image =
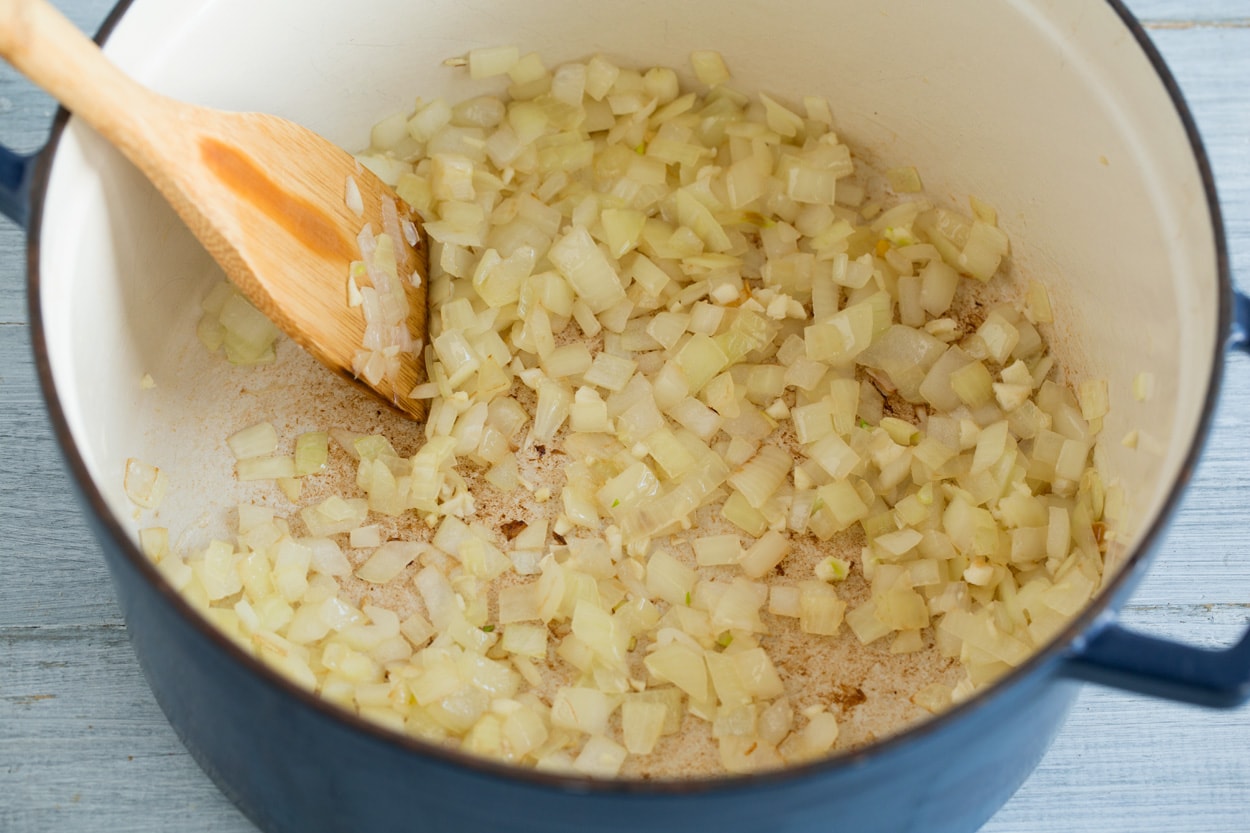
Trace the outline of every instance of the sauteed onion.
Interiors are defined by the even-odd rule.
[[[240,480],[273,479],[298,508],[288,518],[256,505],[239,505],[235,538],[192,553],[174,552],[164,529],[145,529],[140,541],[171,582],[231,637],[300,685],[393,729],[525,765],[603,776],[647,773],[665,738],[696,731],[713,742],[723,771],[755,771],[819,757],[838,747],[840,709],[806,701],[772,651],[781,637],[856,643],[884,657],[926,652],[959,662],[959,676],[936,674],[906,697],[930,712],[969,695],[1024,660],[1088,601],[1101,582],[1105,488],[1090,453],[1108,406],[1105,385],[1092,379],[1067,388],[1042,336],[1053,312],[1041,282],[1011,289],[1002,273],[1010,244],[992,208],[974,198],[968,215],[928,200],[916,170],[867,171],[835,133],[829,103],[739,93],[716,53],[693,54],[694,91],[684,91],[673,68],[626,69],[600,56],[548,70],[539,57],[508,48],[472,52],[462,61],[473,78],[507,77],[507,94],[425,102],[374,127],[372,148],[359,158],[422,214],[432,246],[429,380],[413,394],[431,401],[423,446],[401,457],[388,438],[336,429],[284,438],[264,423],[230,437]],[[271,360],[273,337],[227,286],[208,296],[200,339],[242,363]],[[379,268],[397,228],[362,233],[362,264],[345,278],[345,299],[392,295],[394,274]],[[354,460],[356,490],[301,502],[300,479],[320,477],[331,440]],[[486,524],[479,512],[486,491],[515,503],[526,519],[507,529]],[[421,534],[385,541],[380,520],[420,517]],[[359,587],[402,588],[409,602],[392,608],[370,602]],[[137,467],[126,488],[140,506],[152,506],[151,477]]]

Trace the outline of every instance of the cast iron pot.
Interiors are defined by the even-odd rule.
[[[1177,504],[1206,436],[1227,346],[1246,348],[1250,303],[1232,294],[1219,211],[1206,155],[1178,89],[1144,32],[1117,0],[853,3],[824,0],[601,4],[564,0],[480,5],[454,0],[291,0],[134,0],[117,6],[99,35],[111,57],[134,76],[170,95],[225,108],[271,111],[300,121],[349,148],[364,145],[369,124],[423,96],[466,92],[440,61],[474,47],[512,43],[540,51],[549,65],[601,51],[639,65],[685,66],[690,49],[720,49],[742,88],[829,97],[842,135],[870,161],[918,166],[932,195],[959,203],[971,192],[997,206],[1014,243],[1013,270],[1046,281],[1061,323],[1052,336],[1069,368],[1109,380],[1113,407],[1105,426],[1107,465],[1120,476],[1128,508],[1102,593],[1053,643],[990,689],[930,721],[851,753],[766,775],[658,783],[590,780],[517,770],[391,734],[340,711],[283,681],[199,619],[139,552],[120,473],[131,455],[176,471],[201,461],[254,396],[214,393],[232,381],[193,342],[194,321],[213,268],[152,189],[100,139],[62,111],[46,149],[31,159],[0,152],[0,210],[28,228],[30,299],[36,360],[52,423],[109,565],[136,653],[156,697],[188,749],[224,792],[266,831],[761,831],[971,831],[991,817],[1031,772],[1060,728],[1080,678],[1214,707],[1243,702],[1250,679],[1250,639],[1222,652],[1195,649],[1124,631],[1113,617],[1143,574]],[[1142,370],[1155,378],[1156,395],[1143,404],[1128,393]],[[173,488],[212,495],[211,471]],[[1133,454],[1116,441],[1132,427],[1149,443]],[[135,381],[146,371],[160,383],[140,400]]]

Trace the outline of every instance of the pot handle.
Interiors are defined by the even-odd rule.
[[[24,156],[16,153],[0,144],[0,212],[22,228],[27,226],[29,214],[29,192],[31,175],[37,155]]]
[[[1188,646],[1128,630],[1116,624],[1108,623],[1094,635],[1075,645],[1062,670],[1064,676],[1134,692],[1208,707],[1229,708],[1240,706],[1250,699],[1250,632],[1233,646],[1225,649],[1210,649]]]
[[[1233,646],[1222,649],[1208,649],[1189,646],[1131,631],[1109,621],[1091,636],[1075,643],[1061,671],[1065,676],[1135,692],[1209,707],[1232,708],[1250,701],[1250,630]],[[1228,347],[1250,353],[1250,296],[1235,291],[1233,302],[1233,320],[1228,341]]]

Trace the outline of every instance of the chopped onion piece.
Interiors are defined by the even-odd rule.
[[[318,472],[324,469],[328,460],[328,433],[318,431],[300,434],[296,439],[294,456],[296,476],[304,476]]]
[[[138,506],[148,509],[157,509],[163,501],[166,492],[168,479],[164,472],[157,467],[149,465],[135,458],[129,458],[126,462],[123,482],[126,495]]]
[[[140,547],[144,554],[155,563],[159,563],[170,554],[169,534],[167,528],[161,527],[150,527],[139,530],[139,537]]]
[[[708,674],[702,651],[678,642],[672,642],[657,649],[645,659],[644,664],[649,672],[659,680],[672,683],[681,689],[694,700],[703,701],[708,696]]]
[[[605,736],[599,735],[589,739],[573,763],[572,768],[578,772],[595,777],[606,778],[614,777],[619,773],[627,755],[628,750]]]
[[[425,546],[413,542],[391,541],[379,547],[355,572],[356,577],[371,583],[384,584],[393,579],[419,556]]]
[[[555,241],[547,252],[547,256],[590,309],[596,313],[602,312],[622,300],[625,294],[617,274],[584,227],[576,226],[562,237]]]
[[[700,50],[692,52],[690,58],[693,69],[700,82],[710,87],[718,85],[728,80],[730,75],[723,58],[718,51]]]
[[[603,692],[593,688],[564,686],[557,689],[552,701],[551,712],[551,721],[553,726],[594,735],[603,735],[607,728],[607,721],[613,709],[611,702]]]
[[[783,534],[771,529],[749,547],[739,562],[740,567],[746,575],[752,578],[761,578],[769,573],[783,560],[790,550],[789,540]]]
[[[480,79],[508,73],[517,63],[519,59],[519,49],[515,46],[502,46],[470,50],[467,57],[470,75],[472,79]]]
[[[271,480],[294,477],[296,472],[294,458],[287,456],[277,457],[255,457],[239,460],[236,464],[236,476],[240,481]]]
[[[358,183],[354,177],[349,175],[346,179],[345,194],[345,201],[348,208],[358,217],[362,217],[364,212],[364,207],[362,198]],[[403,127],[406,129],[406,120]]]
[[[621,716],[622,732],[626,749],[632,754],[645,755],[651,753],[663,733],[668,710],[662,703],[630,698],[624,701],[621,708]]]
[[[697,563],[702,566],[727,565],[738,563],[743,553],[740,541],[736,535],[719,535],[695,538],[692,542]]]

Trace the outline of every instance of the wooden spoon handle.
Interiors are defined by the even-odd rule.
[[[94,42],[45,0],[0,0],[0,55],[32,81],[45,90],[133,159],[139,149],[150,150],[157,122],[170,111],[162,107],[178,107],[177,103],[163,98],[138,84],[109,61]]]
[[[390,223],[398,224],[398,196],[339,147],[298,125],[269,115],[225,112],[179,102],[146,89],[109,62],[97,46],[45,0],[0,0],[0,55],[119,149],[146,175],[250,302],[326,365],[353,379],[358,376],[357,360],[367,331],[363,311],[346,305],[347,276],[360,250],[355,240],[362,227],[386,231],[386,206],[391,206]],[[401,351],[398,368],[366,385],[408,415],[424,417],[424,403],[408,395],[424,376],[421,358],[426,336],[425,251],[422,241],[402,249],[401,284],[412,312],[408,325],[416,344],[415,352]],[[353,210],[345,199],[349,180],[361,195],[361,209]],[[394,229],[390,236],[401,245],[402,229]]]

